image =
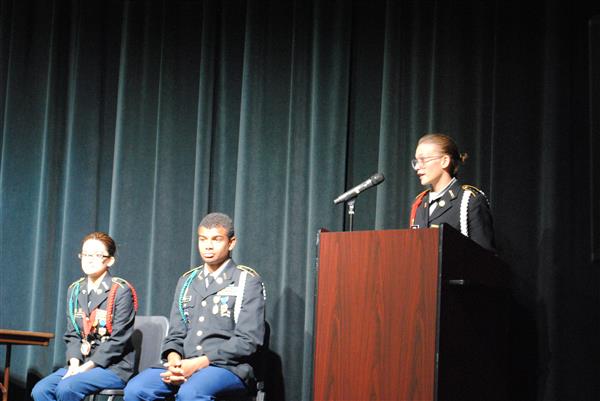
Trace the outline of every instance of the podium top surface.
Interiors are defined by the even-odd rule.
[[[54,338],[54,333],[44,332],[25,331],[9,329],[0,329],[0,344],[10,344],[33,345],[47,346],[52,338]]]

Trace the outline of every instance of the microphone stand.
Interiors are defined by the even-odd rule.
[[[348,207],[347,209],[348,217],[348,231],[352,232],[353,230],[353,219],[355,212],[355,206],[356,198],[354,198],[346,202]]]

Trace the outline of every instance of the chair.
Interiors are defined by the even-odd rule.
[[[249,395],[238,397],[218,397],[216,401],[266,401],[266,384],[267,374],[269,367],[268,358],[271,333],[270,323],[265,322],[265,330],[264,343],[262,347],[260,347],[256,355],[256,363],[252,364],[254,365],[256,380],[256,386],[255,391],[252,391]]]
[[[256,391],[254,394],[250,394],[245,396],[233,397],[234,398],[228,397],[218,397],[216,401],[266,401],[265,385],[263,380],[256,383]]]
[[[256,383],[256,393],[232,398],[230,397],[218,397],[216,401],[266,401],[266,394],[264,390],[264,381],[260,381]]]
[[[162,343],[167,334],[169,327],[169,323],[167,318],[163,316],[136,316],[134,324],[134,331],[132,335],[133,346],[136,352],[134,371],[135,374],[147,368],[160,363],[160,353]],[[123,397],[123,389],[104,389],[94,394],[90,395],[90,401],[95,401],[95,396],[98,395],[108,396],[107,401],[113,401],[116,396]]]

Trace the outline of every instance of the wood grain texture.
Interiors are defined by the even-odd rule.
[[[30,345],[34,345],[47,346],[52,338],[54,338],[54,333],[40,332],[26,331],[7,329],[0,329],[0,344],[11,344]]]
[[[434,399],[437,313],[439,276],[438,267],[438,253],[439,237],[437,229],[419,230],[395,230],[321,234],[320,243],[315,338],[314,400],[430,400]]]

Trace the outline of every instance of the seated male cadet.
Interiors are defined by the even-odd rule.
[[[162,347],[163,365],[147,369],[132,379],[125,388],[124,401],[163,399],[176,393],[179,401],[214,400],[216,396],[242,396],[248,394],[255,384],[253,364],[257,351],[263,344],[265,333],[265,290],[261,277],[251,268],[237,264],[229,257],[236,244],[233,223],[230,217],[221,213],[210,213],[203,218],[198,228],[198,249],[204,264],[188,271],[180,277],[176,287],[170,315],[170,328]]]

